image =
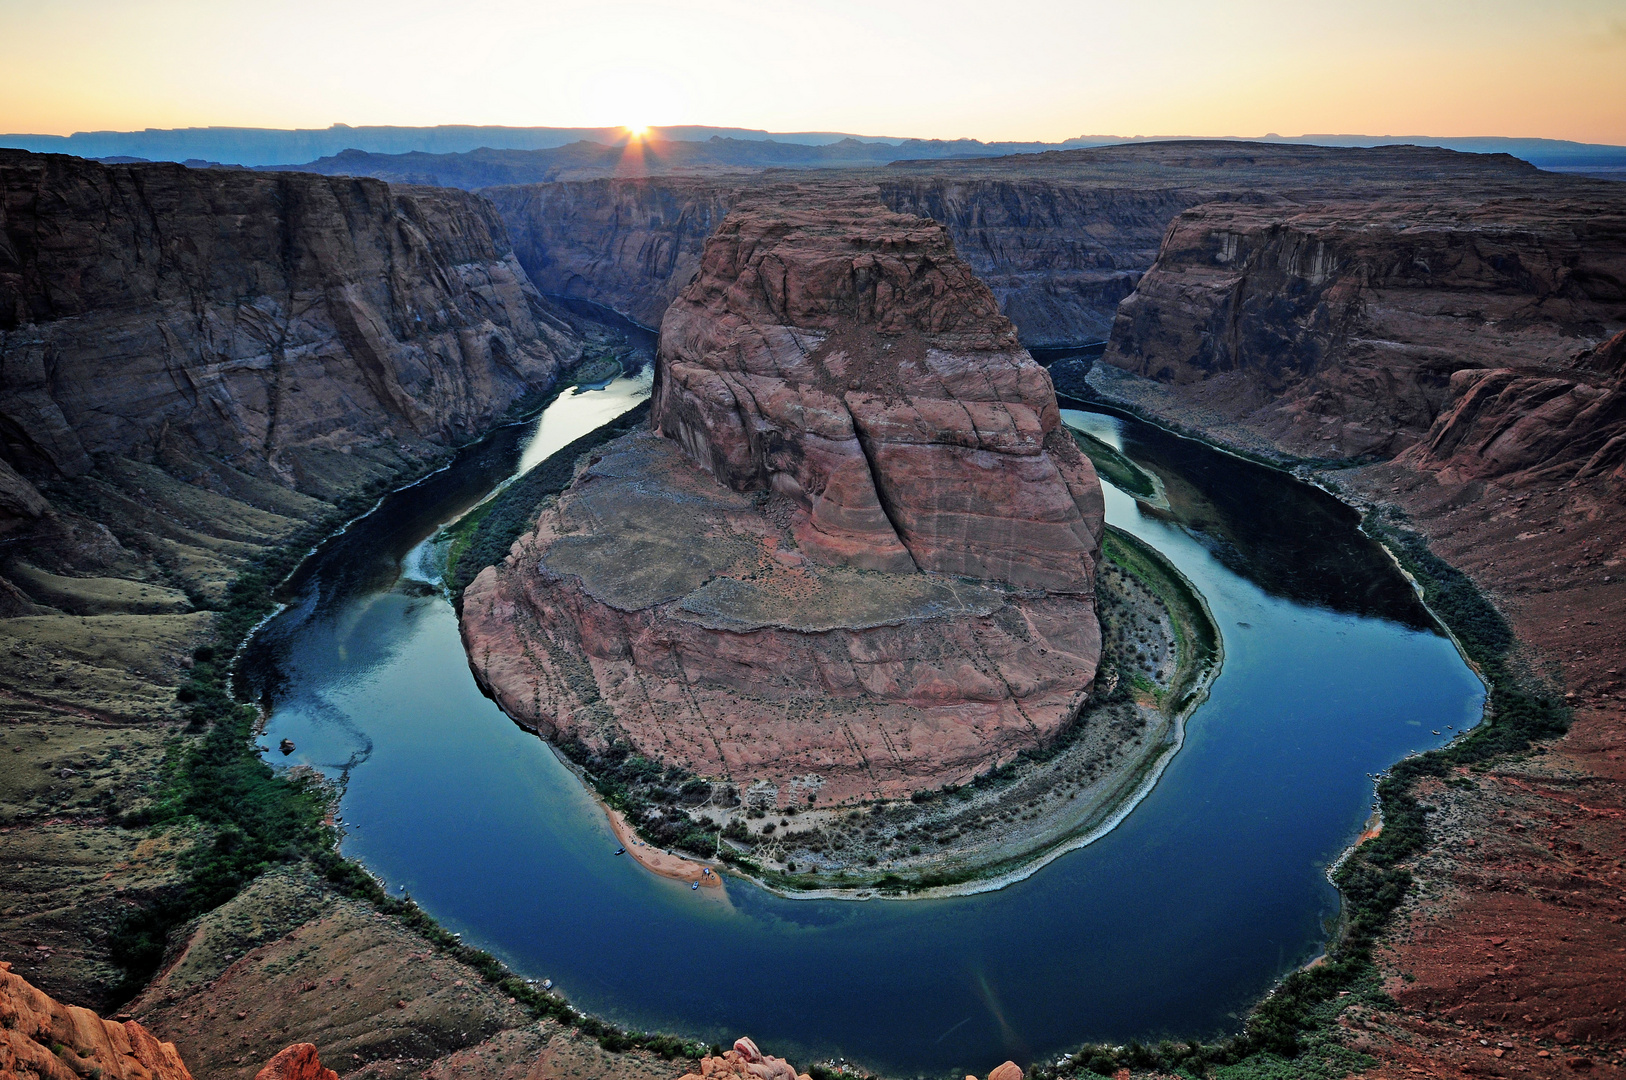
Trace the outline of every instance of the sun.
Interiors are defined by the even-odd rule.
[[[643,140],[647,137],[649,130],[649,126],[645,124],[625,124],[624,128],[632,140],[637,141]]]

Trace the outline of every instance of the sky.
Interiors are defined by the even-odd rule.
[[[1507,135],[1626,144],[1626,0],[748,0],[575,0],[394,0],[263,0],[0,0],[0,132],[48,134],[193,126],[326,127],[331,124],[589,126],[693,123],[787,131],[833,130],[875,135],[1056,141],[1078,135],[1424,134],[1434,136]]]

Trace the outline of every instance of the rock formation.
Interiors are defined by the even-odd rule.
[[[796,504],[794,532],[802,549],[822,563],[899,573],[917,569],[1069,593],[1091,594],[1102,510],[1099,483],[1060,422],[1048,378],[1024,351],[988,291],[958,258],[941,226],[923,219],[879,213],[869,206],[821,206],[768,213],[753,207],[733,214],[708,242],[699,277],[666,312],[652,416],[658,432],[679,443],[696,462],[736,492],[770,490]]]
[[[483,189],[509,226],[520,262],[543,293],[576,296],[607,306],[653,327],[696,272],[704,243],[728,209],[746,197],[786,190],[875,199],[897,212],[934,219],[946,227],[959,255],[988,286],[1028,346],[1058,346],[1105,340],[1118,305],[1153,262],[1172,219],[1197,204],[1281,197],[1301,202],[1339,198],[1378,198],[1397,190],[1425,200],[1451,184],[1508,188],[1554,183],[1554,178],[1506,155],[1468,154],[1414,147],[1348,148],[1191,141],[1147,143],[959,161],[900,161],[882,169],[833,169],[789,178],[782,172],[668,176],[523,184]]]
[[[742,1037],[736,1041],[731,1049],[718,1056],[708,1056],[701,1059],[698,1072],[686,1073],[680,1080],[797,1080],[809,1080],[808,1074],[798,1074],[787,1061],[762,1053],[750,1038]],[[1023,1072],[1013,1061],[1007,1061],[990,1072],[987,1080],[1023,1080]],[[978,1080],[975,1076],[968,1075],[964,1080]],[[258,1080],[266,1080],[263,1072]]]
[[[602,746],[624,737],[638,753],[714,777],[764,786],[776,802],[900,795],[961,780],[1055,736],[1086,700],[1101,646],[1092,593],[1104,510],[1095,471],[1061,430],[1050,380],[1022,349],[991,295],[958,258],[942,227],[856,199],[836,205],[757,203],[736,210],[707,244],[701,272],[664,318],[653,415],[658,434],[631,435],[598,453],[501,566],[486,569],[464,594],[464,633],[474,671],[512,717],[551,736]]]
[[[728,1077],[743,1080],[810,1080],[808,1074],[799,1074],[786,1060],[762,1053],[750,1038],[743,1037],[736,1040],[731,1049],[716,1057],[708,1055],[700,1060],[697,1072],[686,1073],[680,1080],[723,1080]]]
[[[26,476],[77,476],[102,453],[151,459],[166,442],[205,452],[246,471],[308,490],[325,471],[324,458],[361,446],[441,443],[477,433],[526,392],[545,385],[579,347],[519,269],[500,219],[479,197],[446,190],[396,189],[372,180],[188,169],[177,165],[106,165],[65,157],[0,150],[0,454]]]
[[[269,1061],[256,1075],[255,1080],[338,1080],[338,1075],[334,1070],[324,1067],[320,1062],[317,1049],[312,1043],[298,1043],[285,1048]]]
[[[281,541],[444,454],[450,444],[478,434],[580,354],[578,337],[528,282],[489,203],[463,192],[392,188],[378,181],[188,169],[175,165],[109,165],[59,156],[0,151],[0,661],[0,700],[16,747],[26,729],[30,744],[1,776],[0,947],[37,986],[85,1005],[113,1005],[108,928],[174,885],[179,848],[132,860],[146,831],[121,828],[91,806],[134,807],[162,757],[166,728],[186,711],[176,694],[196,647],[208,645],[232,580]],[[116,729],[118,765],[77,764],[72,786],[37,783],[93,738],[98,745]],[[88,830],[97,862],[73,871],[58,857],[65,830]],[[103,883],[87,891],[81,872]]]
[[[1155,265],[1119,309],[1106,362],[1158,380],[1192,388],[1187,396],[1299,453],[1323,457],[1392,456],[1414,446],[1429,460],[1458,459],[1470,446],[1490,456],[1474,469],[1615,468],[1619,449],[1604,449],[1621,429],[1620,374],[1609,350],[1591,347],[1626,322],[1626,194],[1607,184],[1552,180],[1538,198],[1480,198],[1470,191],[1431,201],[1334,202],[1307,207],[1283,203],[1201,205],[1182,214],[1171,228]],[[1578,460],[1549,461],[1556,439]]]
[[[1482,479],[1506,476],[1516,481],[1609,479],[1626,480],[1626,330],[1596,348],[1579,353],[1563,371],[1507,368],[1463,368],[1451,374],[1449,402],[1431,426],[1426,438],[1401,457],[1402,462],[1440,472],[1445,479]]]
[[[90,1075],[112,1080],[191,1080],[191,1076],[172,1043],[161,1042],[136,1021],[120,1023],[104,1020],[88,1009],[63,1005],[11,972],[11,963],[0,962],[0,1080],[77,1080]]]

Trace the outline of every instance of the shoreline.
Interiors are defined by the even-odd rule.
[[[1009,862],[989,864],[984,872],[962,882],[911,890],[884,888],[873,884],[841,888],[787,889],[729,863],[726,871],[776,896],[793,900],[909,900],[942,899],[994,892],[1030,878],[1061,857],[1096,842],[1115,830],[1153,790],[1184,744],[1187,721],[1207,699],[1211,686],[1223,668],[1224,652],[1223,637],[1205,597],[1185,575],[1156,548],[1111,525],[1118,536],[1153,553],[1161,564],[1161,569],[1178,579],[1197,602],[1198,614],[1214,629],[1214,648],[1210,659],[1182,694],[1186,704],[1167,719],[1164,742],[1141,758],[1118,789],[1129,793],[1107,803],[1103,817],[1086,816],[1085,823],[1063,831],[1057,838]],[[1177,686],[1171,683],[1169,693],[1176,693]]]
[[[642,840],[621,812],[609,805],[589,786],[588,791],[605,815],[618,841],[632,859],[645,869],[658,876],[687,883],[699,882],[702,888],[724,889],[720,870],[710,864],[655,847]]]

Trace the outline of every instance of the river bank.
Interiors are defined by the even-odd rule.
[[[1450,715],[1459,691],[1450,644],[1354,611],[1392,612],[1368,597],[1351,600],[1328,567],[1354,567],[1354,577],[1393,582],[1395,604],[1416,600],[1380,551],[1369,568],[1352,525],[1316,518],[1323,495],[1300,485],[1254,491],[1250,477],[1204,472],[1231,459],[1167,463],[1153,455],[1168,483],[1169,513],[1109,492],[1109,520],[1162,551],[1204,595],[1226,637],[1226,662],[1202,710],[1138,807],[1093,843],[997,890],[908,904],[786,899],[739,876],[720,894],[662,880],[615,851],[602,809],[540,739],[516,726],[474,687],[446,595],[434,587],[433,545],[403,556],[409,577],[354,575],[344,552],[312,579],[320,588],[265,635],[276,689],[268,742],[292,737],[299,760],[347,776],[345,852],[457,932],[528,977],[553,979],[575,1006],[632,1028],[658,1026],[718,1040],[745,1027],[804,1061],[843,1056],[892,1074],[973,1066],[1002,1045],[985,996],[1042,1045],[1059,1050],[1084,1038],[1160,1030],[1225,1033],[1225,1014],[1248,1008],[1284,971],[1318,952],[1335,902],[1315,865],[1324,865],[1359,829],[1371,788],[1361,775],[1415,745],[1401,717]],[[810,991],[786,1002],[726,986],[647,977],[649,971],[684,970],[698,954],[715,964],[772,964],[802,972]],[[432,535],[446,515],[401,504],[359,529],[354,555]],[[1209,988],[1200,1002],[1171,1005],[1161,995],[1168,979]],[[1020,802],[1009,819],[994,817],[978,839],[1038,824]],[[1306,569],[1255,584],[1227,567]],[[1194,539],[1181,523],[1194,515],[1233,540]],[[1311,537],[1318,546],[1294,554],[1271,546],[1273,537]],[[1225,523],[1256,521],[1269,508],[1264,536],[1244,535]],[[1123,986],[1126,971],[1146,973],[1133,989],[1102,996],[1099,986]],[[1195,500],[1241,489],[1239,506]],[[866,816],[838,828],[859,838],[871,824]],[[1217,562],[1234,547],[1254,562]],[[1294,945],[1277,961],[1285,926]],[[1042,1003],[1066,1001],[1064,1017]],[[998,782],[973,795],[1007,792]]]
[[[985,893],[1026,880],[1057,858],[1104,837],[1147,796],[1185,740],[1185,724],[1204,699],[1224,660],[1218,628],[1197,591],[1170,562],[1128,533],[1110,527],[1097,597],[1107,634],[1098,693],[1063,737],[956,788],[919,793],[909,801],[748,817],[748,837],[729,836],[729,826],[742,818],[737,812],[699,813],[721,830],[726,851],[716,864],[778,895],[793,899],[860,900],[878,897],[936,899]]]

